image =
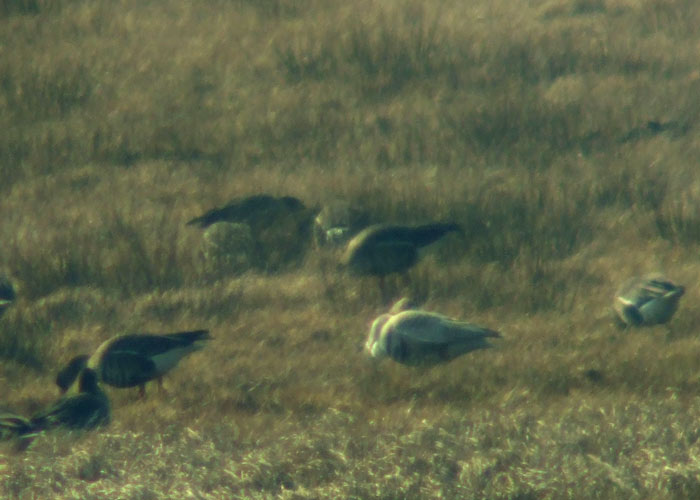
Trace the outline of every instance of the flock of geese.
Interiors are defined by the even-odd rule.
[[[120,388],[139,387],[139,397],[144,397],[146,383],[155,379],[162,389],[162,376],[175,367],[183,357],[204,347],[211,338],[207,329],[164,334],[131,334],[114,337],[101,344],[91,355],[83,354],[74,357],[58,374],[55,381],[62,395],[58,400],[29,418],[10,411],[0,411],[0,440],[16,439],[20,450],[25,449],[40,432],[53,428],[91,429],[108,424],[111,418],[110,401],[99,384]],[[469,352],[492,347],[490,340],[501,338],[499,332],[437,313],[420,309],[410,299],[402,298],[372,323],[364,348],[366,354],[374,358],[388,358],[400,364],[428,366],[448,362]],[[419,260],[419,250],[452,232],[463,233],[455,223],[437,222],[413,226],[377,224],[359,228],[368,221],[342,205],[334,208],[334,223],[327,210],[318,211],[314,223],[317,236],[334,246],[347,241],[341,262],[352,274],[378,277],[383,291],[383,280],[388,274],[405,272]],[[613,310],[619,324],[627,328],[666,323],[673,316],[685,287],[676,285],[659,273],[633,278],[622,285],[615,294]],[[270,213],[282,210],[301,211],[306,209],[297,198],[256,195],[207,212],[187,223],[203,227],[219,223],[266,220]],[[8,281],[0,280],[0,315],[16,299],[14,289]]]

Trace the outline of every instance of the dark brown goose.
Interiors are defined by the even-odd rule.
[[[0,412],[0,440],[9,440],[17,437],[17,451],[25,450],[40,431],[61,427],[73,430],[90,430],[110,424],[111,418],[111,406],[108,398],[99,386],[97,375],[92,369],[84,369],[80,375],[78,393],[74,395],[61,398],[45,409],[37,413],[30,419],[11,412]]]
[[[279,213],[291,213],[306,210],[304,203],[297,198],[291,196],[275,197],[264,193],[243,198],[233,199],[223,207],[211,209],[203,214],[188,221],[186,225],[195,225],[205,228],[214,223],[223,221],[248,223],[254,229],[256,225],[268,223],[281,215]]]
[[[626,326],[646,326],[665,323],[669,321],[677,309],[679,301],[686,289],[682,286],[676,285],[661,274],[656,273],[629,279],[619,288],[615,295],[614,310],[619,321]]]
[[[419,250],[437,241],[450,232],[461,232],[460,226],[454,223],[431,223],[417,226],[385,225],[381,224],[368,227],[355,236],[348,244],[342,262],[352,274],[378,276],[380,289],[384,300],[388,299],[385,284],[385,277],[390,274],[407,272],[419,259]]]
[[[56,383],[63,392],[67,391],[81,371],[86,367],[95,370],[100,381],[115,387],[122,388],[140,386],[140,396],[145,395],[145,384],[149,381],[157,379],[160,385],[162,376],[177,365],[182,358],[192,352],[201,349],[210,338],[208,330],[197,330],[160,335],[148,334],[134,334],[114,337],[101,344],[92,356],[85,355],[75,356],[57,376]]]

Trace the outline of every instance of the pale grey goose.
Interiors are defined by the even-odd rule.
[[[313,221],[318,209],[306,207],[302,201],[292,196],[275,197],[267,194],[259,194],[232,200],[225,206],[212,209],[200,216],[190,220],[187,224],[206,228],[217,222],[223,221],[247,224],[250,228],[254,243],[253,263],[257,268],[272,272],[291,266],[298,265],[302,262],[311,243],[311,236]]]
[[[493,347],[486,339],[502,337],[498,332],[436,313],[413,309],[402,310],[409,303],[393,306],[390,313],[380,315],[372,324],[365,346],[365,351],[374,358],[389,357],[399,363],[407,365],[433,365],[449,361],[471,351]]]
[[[669,321],[677,309],[679,301],[686,289],[682,286],[676,285],[664,276],[657,273],[631,278],[622,285],[615,294],[614,309],[618,319],[626,326],[645,326],[665,323]]]

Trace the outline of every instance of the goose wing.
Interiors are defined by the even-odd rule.
[[[195,330],[197,331],[180,332],[162,335],[144,334],[132,334],[123,336],[113,340],[110,344],[109,349],[110,354],[120,352],[136,353],[147,357],[151,357],[168,352],[168,351],[188,346],[198,341],[209,339],[207,330]]]
[[[394,269],[399,270],[414,263],[417,257],[417,250],[416,246],[409,242],[405,241],[384,241],[378,243],[371,248],[371,258],[375,267],[384,270]]]
[[[102,358],[99,369],[101,379],[108,384],[117,387],[131,387],[139,385],[153,379],[158,376],[156,364],[150,357],[139,352],[121,350],[117,351],[112,351]]]
[[[415,311],[406,311],[394,316],[394,326],[403,338],[414,343],[435,344],[446,345],[480,339],[501,337],[498,332],[469,323],[455,320],[438,314]]]
[[[345,262],[353,272],[360,274],[369,274],[382,275],[404,270],[412,265],[417,259],[418,255],[416,247],[409,242],[398,240],[387,240],[376,242],[369,242],[365,245],[349,248],[349,252],[346,255]]]

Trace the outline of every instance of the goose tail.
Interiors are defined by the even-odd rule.
[[[180,341],[185,344],[190,345],[196,348],[201,348],[212,338],[207,329],[201,329],[199,330],[184,331],[167,334],[166,336]]]
[[[191,226],[197,226],[201,228],[206,228],[209,224],[208,218],[208,214],[204,214],[206,215],[199,216],[192,219],[187,222],[186,225]]]
[[[414,228],[414,241],[419,247],[426,246],[438,240],[450,232],[462,232],[462,227],[455,223],[431,223]]]

